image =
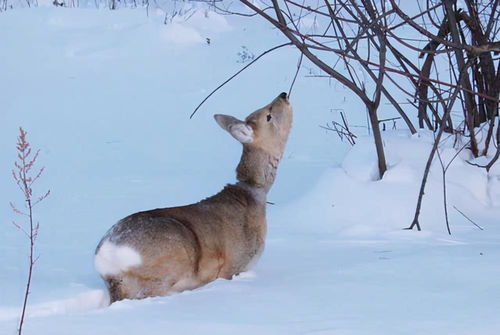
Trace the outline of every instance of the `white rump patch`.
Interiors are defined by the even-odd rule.
[[[141,255],[134,249],[126,245],[117,245],[107,240],[101,246],[95,257],[95,268],[103,277],[107,275],[115,275],[125,271],[134,266],[139,266],[142,262]]]

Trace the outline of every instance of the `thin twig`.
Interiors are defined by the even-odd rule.
[[[274,47],[269,49],[265,51],[255,58],[249,63],[226,80],[211,92],[208,96],[204,98],[201,102],[195,109],[190,116],[190,120],[203,104],[216,92],[237,76],[242,72],[253,64],[262,57],[267,54],[282,47],[292,45],[292,44],[293,43],[289,42]]]
[[[470,222],[480,229],[481,230],[485,230],[482,227],[477,224],[467,216],[455,206],[452,207],[456,210]]]
[[[444,163],[438,146],[436,151],[442,170],[442,175],[443,197],[443,204],[445,220],[446,225],[448,234],[451,235],[451,231],[449,222],[448,211],[447,191],[446,174],[449,165],[445,168]],[[434,137],[434,141],[436,141],[435,133],[433,132]]]
[[[301,67],[303,58],[303,53],[300,53],[299,62],[298,60],[297,69],[296,71],[293,79],[289,89],[288,95],[290,98],[292,90],[296,80],[299,72],[300,72]]]

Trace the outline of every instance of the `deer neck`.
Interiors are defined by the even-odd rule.
[[[241,186],[252,188],[254,192],[261,192],[266,195],[274,182],[278,165],[281,157],[273,155],[259,148],[244,145],[240,162],[237,168],[237,178]]]

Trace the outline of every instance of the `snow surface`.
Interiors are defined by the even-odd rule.
[[[317,127],[337,118],[336,110],[343,109],[352,125],[366,125],[362,106],[342,85],[300,75],[291,97],[295,112],[293,129],[269,199],[274,204],[268,207],[269,232],[263,256],[253,270],[230,281],[220,279],[199,289],[167,297],[118,302],[108,307],[104,284],[94,268],[94,249],[108,228],[120,218],[140,210],[191,203],[215,193],[233,178],[242,147],[221,131],[211,115],[221,112],[242,118],[271,101],[278,94],[289,89],[299,55],[291,48],[274,51],[215,94],[191,121],[188,117],[196,105],[216,86],[240,68],[238,53],[243,45],[256,54],[284,41],[279,32],[254,19],[197,14],[186,21],[179,18],[165,26],[161,13],[122,9],[118,11],[48,8],[9,11],[0,15],[1,46],[0,59],[1,124],[0,141],[0,208],[3,222],[0,226],[0,334],[15,334],[26,276],[27,240],[10,222],[23,220],[10,211],[9,202],[23,203],[11,176],[18,125],[24,127],[33,146],[41,149],[39,161],[47,170],[35,187],[35,193],[51,188],[51,196],[34,209],[41,228],[36,250],[40,256],[35,269],[25,334],[260,334],[500,334],[500,290],[500,168],[496,167],[489,174],[464,162],[470,158],[464,150],[453,162],[448,172],[448,208],[453,235],[447,235],[444,221],[440,164],[435,160],[421,213],[422,232],[401,230],[411,223],[423,167],[434,137],[426,131],[413,136],[403,129],[383,133],[389,169],[382,181],[373,181],[376,162],[372,141],[360,129],[358,143],[352,150],[334,134]],[[456,154],[450,138],[439,149],[446,163]],[[485,230],[480,230],[456,210],[455,206]]]

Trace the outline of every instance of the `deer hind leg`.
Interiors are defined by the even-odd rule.
[[[111,278],[106,278],[106,284],[109,292],[110,298],[110,303],[114,303],[114,302],[126,299],[140,299],[140,290],[137,289],[137,285],[130,285],[132,284],[130,280],[127,276],[118,275]]]
[[[142,299],[148,297],[163,296],[175,290],[174,286],[178,281],[167,279],[169,278],[140,278],[129,273],[126,273],[105,279],[110,296],[110,303],[125,299]]]
[[[121,276],[117,276],[109,278],[105,278],[106,285],[108,289],[110,298],[110,304],[125,299],[131,299],[133,298],[128,291],[126,286],[123,284],[123,280]]]
[[[147,297],[164,296],[175,292],[179,292],[196,288],[204,284],[199,278],[193,269],[193,265],[189,258],[179,252],[176,257],[169,255],[155,259],[154,261],[147,261],[140,266],[129,269],[118,274],[109,275],[105,277],[110,295],[111,302],[126,299],[142,299]]]
[[[108,289],[110,297],[110,304],[115,302],[118,301],[128,298],[128,297],[123,290],[122,282],[120,278],[113,277],[115,278],[107,278],[105,279],[106,285]]]

